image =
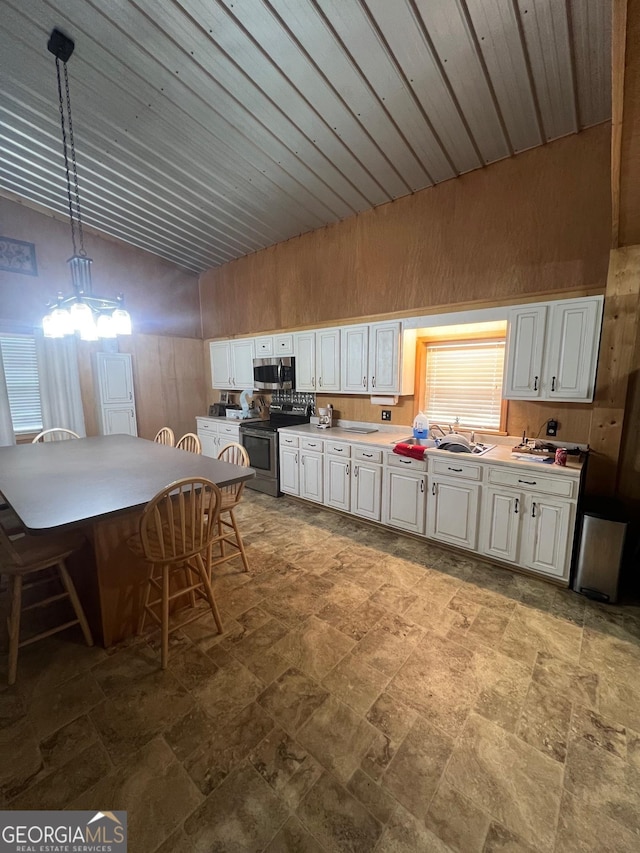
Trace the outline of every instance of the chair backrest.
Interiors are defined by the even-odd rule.
[[[51,428],[41,432],[33,439],[32,443],[36,443],[48,441],[53,441],[73,439],[80,439],[79,435],[71,430],[64,428]]]
[[[244,467],[249,467],[250,463],[250,457],[245,447],[238,443],[229,443],[218,455],[216,459],[232,464]],[[232,485],[221,488],[225,504],[229,504],[232,499],[236,504],[240,499],[244,488],[245,482]]]
[[[145,506],[140,521],[140,535],[145,559],[158,563],[180,562],[205,551],[216,534],[221,501],[221,490],[212,482],[204,477],[179,479],[165,487]]]
[[[199,437],[193,433],[187,433],[180,438],[176,445],[176,449],[181,449],[190,452],[200,454],[202,451],[201,443]]]
[[[174,433],[172,429],[168,427],[162,427],[158,432],[154,438],[154,442],[172,447],[175,445],[175,437]]]

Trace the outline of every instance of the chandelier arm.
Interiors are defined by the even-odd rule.
[[[66,176],[67,192],[71,230],[74,255],[77,253],[76,242],[75,225],[73,211],[73,204],[71,192],[71,182],[68,157],[66,127],[65,126],[64,107],[60,71],[60,60],[56,55],[56,67],[61,125],[63,145],[63,151]],[[64,66],[66,78],[66,62]]]
[[[77,221],[80,246],[80,255],[86,256],[86,252],[84,246],[83,227],[82,222],[78,178],[75,147],[73,131],[69,81],[66,61],[63,65],[65,82],[67,109],[67,113],[69,128],[69,134],[75,192]]]

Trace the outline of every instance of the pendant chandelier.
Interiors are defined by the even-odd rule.
[[[82,340],[93,341],[103,338],[114,338],[118,335],[128,335],[132,333],[131,317],[124,307],[123,293],[112,299],[94,295],[92,291],[91,272],[92,259],[87,256],[84,245],[74,138],[73,132],[67,62],[74,50],[74,42],[58,29],[53,29],[46,47],[55,57],[65,172],[73,255],[67,262],[70,268],[73,292],[66,296],[58,292],[55,302],[48,302],[48,312],[43,318],[43,330],[46,337],[60,338],[78,332]],[[61,63],[63,72],[66,102],[66,117],[61,76]]]

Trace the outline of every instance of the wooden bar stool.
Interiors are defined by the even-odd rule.
[[[139,536],[132,537],[129,541],[130,547],[150,564],[148,580],[138,632],[142,634],[147,613],[162,629],[162,669],[166,669],[168,660],[169,608],[171,601],[187,595],[191,606],[195,607],[197,596],[207,601],[219,632],[223,630],[204,559],[216,532],[221,502],[221,490],[210,480],[203,478],[185,478],[170,484],[157,494],[146,506],[142,513]],[[198,612],[170,630],[176,630],[202,616],[203,612]],[[155,598],[151,598],[152,589],[158,594]],[[171,592],[172,579],[175,591]]]
[[[187,433],[180,438],[175,448],[198,454],[202,452],[201,442],[198,436],[193,433]]]
[[[244,482],[221,488],[222,500],[218,525],[218,534],[213,541],[208,556],[208,564],[210,577],[213,567],[240,556],[245,571],[249,572],[249,568],[246,554],[235,516],[234,511],[241,499],[245,484]],[[219,453],[217,459],[231,464],[248,467],[250,463],[249,454],[243,446],[237,443],[231,443]],[[212,551],[214,546],[219,543],[220,547],[220,557],[213,558]],[[231,553],[226,553],[226,544],[233,549]]]
[[[9,636],[9,655],[8,684],[13,685],[16,681],[18,652],[20,648],[64,630],[76,624],[80,625],[88,646],[94,645],[92,635],[73,583],[65,565],[65,559],[83,543],[84,538],[76,534],[55,534],[48,536],[24,536],[13,541],[0,526],[0,574],[11,577],[12,598],[10,615],[7,621]],[[76,618],[42,632],[19,642],[21,613],[49,605],[69,597]],[[51,595],[22,607],[23,593],[43,584],[50,584],[57,574],[63,591]],[[26,583],[27,577],[38,573],[42,575]],[[49,569],[54,569],[56,574],[44,572]]]
[[[175,446],[175,437],[174,433],[172,429],[168,427],[162,427],[157,433],[154,439],[154,442],[168,446],[173,447]]]

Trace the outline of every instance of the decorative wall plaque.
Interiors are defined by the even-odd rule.
[[[37,275],[37,267],[35,249],[35,244],[28,242],[0,236],[0,270],[35,276]]]

